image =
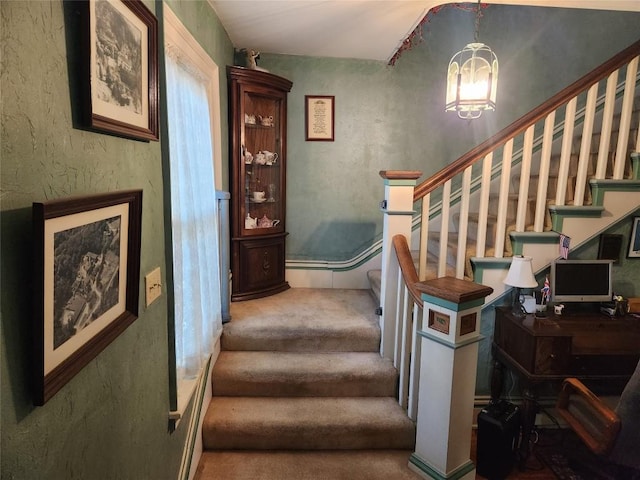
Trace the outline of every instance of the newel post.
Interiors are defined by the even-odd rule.
[[[416,449],[409,462],[409,467],[426,479],[454,479],[475,480],[475,466],[470,458],[473,413],[479,341],[483,338],[480,333],[481,308],[487,296],[494,292],[491,287],[452,277],[443,277],[416,284],[423,299],[423,318],[422,329],[418,332],[422,340],[417,426]]]
[[[382,268],[380,299],[381,314],[380,318],[381,334],[381,342],[380,351],[382,356],[393,360],[394,352],[396,313],[398,273],[399,268],[397,261],[393,261],[392,253],[393,245],[392,240],[394,236],[400,234],[405,236],[410,245],[413,214],[413,199],[414,189],[418,179],[423,173],[419,171],[380,171],[380,175],[384,180],[385,190],[384,199],[380,206],[384,215],[382,251],[381,260]]]

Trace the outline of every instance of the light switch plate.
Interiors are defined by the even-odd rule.
[[[152,271],[145,276],[146,307],[148,306],[160,296],[162,292],[161,276],[161,272],[160,267],[158,267]]]

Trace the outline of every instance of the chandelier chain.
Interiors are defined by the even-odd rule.
[[[481,13],[481,0],[478,0],[476,13],[475,24],[475,30],[474,39],[475,43],[478,43],[479,33],[479,28]]]

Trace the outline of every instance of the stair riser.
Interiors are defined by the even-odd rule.
[[[212,378],[213,392],[215,396],[278,397],[361,397],[374,396],[393,397],[396,392],[398,373],[390,360],[382,358],[378,352],[346,353],[334,352],[326,353],[272,352],[252,351],[248,352],[222,351],[214,368]]]
[[[367,396],[376,397],[395,396],[396,378],[388,378],[382,377],[369,379],[346,379],[298,381],[285,379],[268,379],[264,381],[244,381],[232,378],[213,378],[213,395],[218,396],[251,396],[284,397],[359,397]]]
[[[304,450],[385,449],[412,449],[415,442],[415,424],[406,415],[394,398],[359,397],[343,398],[323,398],[218,397],[214,396],[203,422],[203,441],[205,449]]]
[[[236,429],[211,428],[204,436],[204,449],[219,450],[346,450],[369,449],[413,449],[415,445],[415,431],[407,429],[376,429],[375,422],[371,424],[366,426],[334,426],[328,425],[305,428],[298,425],[287,428],[283,426],[271,429],[267,429],[244,431]]]
[[[285,335],[278,337],[272,334],[263,336],[256,335],[249,337],[236,336],[232,337],[223,335],[221,341],[222,349],[233,351],[271,351],[294,352],[379,352],[380,338],[379,331],[369,334],[365,333],[357,335],[350,334],[338,335],[332,337],[304,336]]]

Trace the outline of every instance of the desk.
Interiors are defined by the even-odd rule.
[[[522,439],[520,447],[521,461],[525,461],[529,452],[529,437],[534,424],[537,411],[537,398],[536,387],[542,383],[562,381],[565,377],[575,377],[587,382],[626,384],[640,359],[640,319],[631,316],[621,317],[611,317],[597,313],[582,313],[565,316],[557,316],[548,313],[546,318],[536,318],[531,314],[519,319],[511,315],[511,307],[497,307],[492,348],[495,361],[491,385],[491,397],[496,399],[500,397],[505,366],[517,373],[524,383],[522,411]]]

